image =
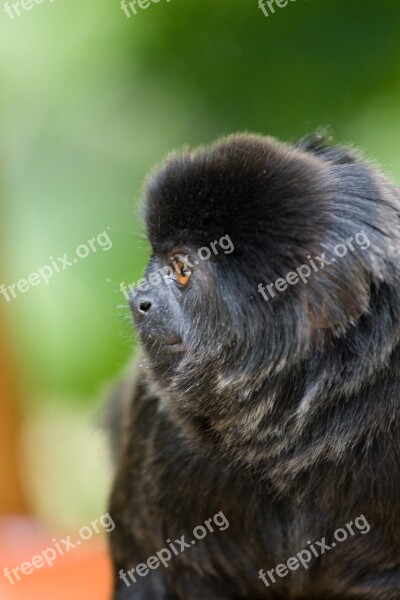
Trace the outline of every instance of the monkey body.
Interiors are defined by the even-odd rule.
[[[349,149],[335,148],[317,138],[290,147],[258,136],[234,136],[196,153],[172,157],[150,180],[146,189],[146,221],[153,250],[146,276],[173,260],[179,264],[175,281],[134,295],[130,303],[143,348],[141,364],[118,390],[113,421],[116,472],[109,510],[117,526],[110,536],[117,600],[340,600],[398,600],[400,596],[400,367],[399,190],[378,171]],[[353,240],[353,251],[308,277],[306,282],[287,276],[287,286],[277,282],[275,296],[265,300],[256,288],[295,272],[312,256],[330,257],[343,241]],[[195,267],[195,249],[228,234],[235,248],[230,257],[220,253]],[[163,548],[172,554],[166,565],[152,560]],[[210,517],[222,513],[230,526],[217,528]],[[192,537],[199,525],[207,532],[202,540]],[[359,244],[361,231],[368,244]]]
[[[388,441],[382,441],[382,455],[377,455],[373,466],[371,457],[353,451],[340,466],[328,460],[309,468],[288,484],[285,477],[269,476],[268,468],[252,470],[215,456],[211,449],[197,451],[165,414],[159,413],[159,400],[146,391],[143,396],[137,395],[129,409],[130,438],[120,457],[121,471],[117,472],[110,509],[117,525],[110,541],[116,565],[117,598],[216,600],[226,599],[328,598],[376,598],[377,588],[382,598],[397,600],[400,572],[391,569],[399,552],[399,515],[397,499],[388,497],[386,505],[382,506],[385,488],[372,492],[374,485],[373,469],[381,472],[387,467],[386,492],[392,487],[390,465],[385,465],[383,453]],[[151,572],[144,578],[137,577],[128,588],[118,576],[120,569],[127,571],[167,546],[166,541],[178,538],[193,539],[192,529],[221,510],[230,524],[226,531],[212,533],[178,556],[173,556],[167,566]],[[273,569],[307,547],[307,541],[317,542],[324,539],[331,550],[320,557],[313,557],[306,569],[300,567],[283,578],[275,576],[275,584],[270,581],[268,589],[260,579],[258,571]],[[371,528],[366,535],[349,536],[342,544],[332,549],[333,533],[338,527],[351,523],[361,514],[366,515]],[[147,388],[144,380],[139,387],[142,393]],[[388,573],[393,577],[393,583],[387,583]],[[366,552],[366,544],[373,552]]]

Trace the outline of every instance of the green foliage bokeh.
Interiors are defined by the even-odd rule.
[[[12,20],[2,13],[1,103],[2,253],[2,282],[8,285],[24,278],[55,256],[61,256],[108,228],[114,247],[108,252],[97,252],[66,271],[9,303],[0,298],[13,333],[25,384],[38,397],[91,398],[102,383],[117,374],[131,355],[134,338],[119,284],[140,278],[149,249],[141,237],[139,195],[146,173],[170,148],[207,143],[219,135],[245,129],[292,140],[322,126],[330,126],[337,139],[355,143],[400,179],[400,4],[395,0],[296,0],[266,19],[254,0],[162,0],[128,19],[117,1],[58,0],[44,3]]]

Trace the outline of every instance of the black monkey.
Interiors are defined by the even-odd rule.
[[[172,155],[152,174],[145,189],[144,212],[152,255],[145,274],[147,281],[131,294],[130,305],[144,350],[135,371],[124,380],[115,395],[113,423],[116,472],[109,510],[117,526],[109,536],[115,571],[115,598],[119,600],[335,600],[400,600],[400,190],[353,149],[335,146],[318,134],[291,146],[256,135],[236,135],[218,141],[214,146]],[[217,528],[182,551],[172,552],[173,540],[193,540],[193,530],[217,514],[223,514],[229,527]],[[281,565],[320,539],[326,545],[307,564],[284,570]],[[347,525],[347,540],[337,544],[335,531]],[[361,515],[369,530],[349,532]],[[165,564],[154,559],[164,547],[172,556]]]

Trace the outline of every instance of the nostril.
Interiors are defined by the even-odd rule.
[[[152,306],[151,302],[147,301],[143,301],[145,302],[140,303],[139,308],[140,312],[144,313],[148,312],[148,311],[151,307]]]

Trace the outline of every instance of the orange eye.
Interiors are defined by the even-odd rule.
[[[178,282],[182,285],[186,285],[188,282],[191,276],[191,270],[189,266],[181,260],[179,259],[175,259],[174,263]]]

